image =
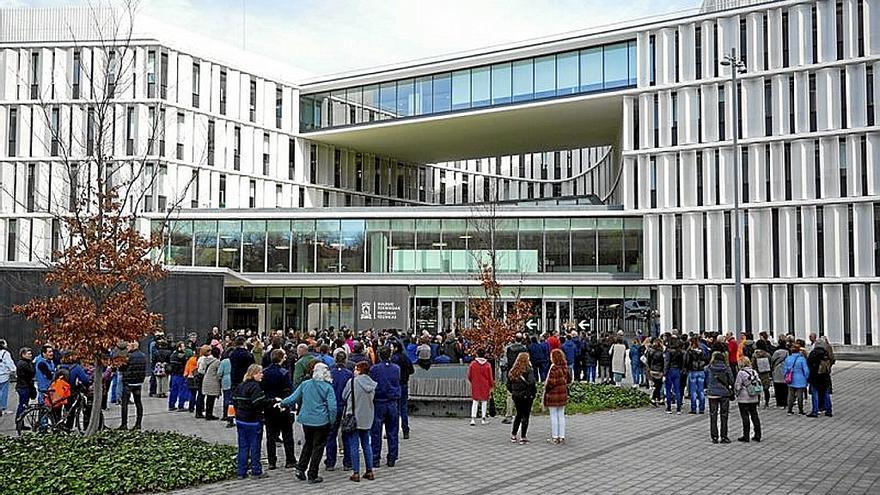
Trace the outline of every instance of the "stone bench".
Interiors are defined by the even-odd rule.
[[[425,370],[418,366],[415,367],[415,373],[409,378],[409,413],[416,416],[453,417],[470,417],[471,388],[467,378],[468,364],[433,364],[429,370]]]

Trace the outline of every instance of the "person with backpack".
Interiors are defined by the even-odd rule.
[[[763,392],[762,384],[757,372],[752,368],[750,359],[743,354],[738,361],[739,368],[734,385],[734,390],[742,422],[743,434],[737,441],[746,443],[750,442],[750,429],[754,428],[754,435],[751,440],[759,443],[762,439],[762,431],[757,407]]]
[[[820,411],[824,411],[827,417],[833,417],[832,412],[831,397],[829,392],[831,381],[831,360],[825,348],[821,345],[815,345],[807,358],[807,362],[809,370],[809,383],[811,395],[812,409],[807,417],[815,418],[819,416]]]
[[[785,382],[785,374],[784,369],[786,360],[789,355],[788,347],[784,339],[780,337],[778,348],[772,354],[770,359],[771,371],[776,407],[781,408],[785,408],[787,404],[788,386]]]
[[[684,356],[684,366],[687,371],[690,406],[689,414],[705,414],[705,369],[707,365],[705,354],[703,350],[700,346],[700,341],[698,337],[691,337],[690,342],[690,346]]]
[[[727,363],[726,353],[717,351],[712,353],[710,363],[706,370],[706,389],[709,402],[710,422],[710,436],[713,443],[729,444],[728,431],[729,406],[733,393],[734,377]],[[720,438],[719,435],[719,414],[720,416]]]
[[[63,409],[68,403],[71,396],[71,388],[69,380],[69,375],[67,369],[59,369],[54,372],[54,377],[43,396],[43,403],[51,409],[50,413],[56,422],[60,421]]]
[[[168,396],[168,411],[183,411],[187,410],[185,406],[190,399],[184,376],[184,369],[188,358],[184,343],[181,341],[176,344],[175,349],[170,355],[166,369],[170,379],[170,390]]]
[[[654,387],[652,398],[652,402],[656,407],[662,403],[662,394],[665,363],[662,339],[655,338],[650,349],[646,353],[646,363],[648,368],[651,381]]]
[[[787,408],[787,414],[793,415],[793,407],[796,401],[797,403],[800,415],[805,415],[803,406],[805,393],[809,377],[809,369],[806,358],[802,354],[800,344],[796,343],[791,346],[791,355],[786,358],[783,371],[784,373],[784,381],[788,385]]]
[[[167,398],[169,390],[169,382],[168,363],[171,353],[167,340],[163,338],[159,338],[151,354],[151,361],[153,364],[153,375],[156,379],[156,397],[161,398]]]
[[[763,392],[765,405],[765,409],[769,408],[770,393],[772,368],[771,363],[771,355],[763,347],[756,347],[751,358],[752,368],[758,372],[763,388]]]

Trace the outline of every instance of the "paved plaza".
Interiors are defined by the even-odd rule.
[[[530,436],[534,443],[525,446],[509,444],[509,427],[496,418],[487,426],[469,427],[466,419],[411,418],[412,437],[401,441],[400,458],[395,468],[382,467],[376,470],[376,481],[348,482],[348,471],[320,472],[326,482],[316,488],[294,480],[292,470],[278,469],[265,480],[238,480],[210,485],[210,492],[243,495],[287,494],[298,490],[318,490],[323,494],[351,493],[352,489],[367,493],[453,494],[526,493],[647,493],[854,494],[880,494],[880,418],[874,407],[880,395],[880,363],[839,362],[834,371],[834,418],[789,416],[779,409],[760,410],[765,439],[761,443],[718,445],[709,443],[708,416],[666,415],[662,408],[598,413],[568,418],[565,446],[553,446],[543,442],[550,429],[547,416],[533,417]],[[235,430],[194,418],[186,413],[167,413],[161,399],[146,399],[145,428],[177,431],[214,441],[235,444]],[[741,425],[737,408],[731,404],[730,438],[739,437]],[[15,434],[11,416],[0,417],[0,430],[6,434]],[[118,426],[119,407],[114,405],[108,414],[108,426]],[[175,492],[180,495],[208,492],[207,486]]]

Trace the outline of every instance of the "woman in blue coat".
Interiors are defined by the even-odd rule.
[[[800,345],[794,344],[791,349],[791,355],[786,358],[784,366],[784,376],[788,377],[790,371],[791,373],[791,379],[788,383],[789,391],[788,390],[787,411],[789,415],[793,415],[793,406],[796,399],[800,415],[804,415],[804,401],[806,388],[808,384],[809,374],[809,369],[806,358],[802,355]]]
[[[336,421],[337,409],[335,393],[331,384],[332,378],[328,367],[323,363],[317,363],[314,368],[311,379],[304,380],[291,395],[281,401],[280,407],[291,407],[295,404],[299,404],[299,413],[296,420],[302,425],[304,433],[304,440],[295,475],[297,479],[304,480],[308,479],[309,483],[319,483],[324,480],[318,476],[319,464],[325,448],[330,427]]]

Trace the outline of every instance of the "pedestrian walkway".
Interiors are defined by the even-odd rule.
[[[531,445],[509,444],[509,427],[496,418],[487,426],[469,427],[467,419],[411,418],[412,438],[401,441],[400,458],[395,468],[377,468],[375,481],[348,482],[348,472],[320,472],[326,481],[319,488],[322,494],[350,493],[354,490],[376,493],[447,494],[536,493],[631,493],[635,494],[704,493],[872,494],[880,491],[880,415],[873,413],[880,393],[880,363],[838,362],[834,372],[834,418],[789,416],[779,409],[760,410],[765,439],[761,443],[717,445],[710,444],[708,415],[667,415],[662,408],[606,412],[568,418],[566,446],[553,446],[543,442],[549,432],[548,416],[534,417],[530,429]],[[212,441],[235,444],[235,433],[221,424],[196,420],[186,413],[169,413],[160,399],[146,399],[145,428],[180,431]],[[211,492],[244,495],[286,494],[307,487],[294,479],[292,470],[278,469],[265,480],[236,480],[210,486]],[[735,403],[731,405],[730,437],[739,437],[741,425]],[[0,431],[14,435],[11,417],[0,417]],[[119,408],[115,405],[108,415],[108,426],[118,425]],[[181,495],[205,493],[204,487],[174,492]]]

